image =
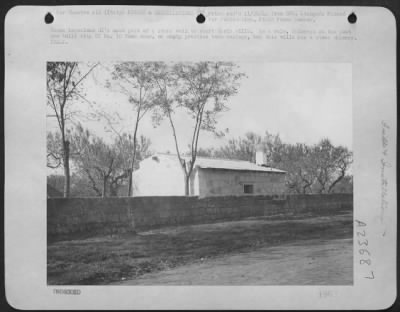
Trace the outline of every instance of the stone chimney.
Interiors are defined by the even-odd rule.
[[[256,148],[256,158],[255,160],[256,164],[260,166],[265,165],[265,159],[264,152],[261,145],[258,145]]]

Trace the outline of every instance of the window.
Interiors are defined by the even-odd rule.
[[[253,184],[244,184],[244,193],[247,194],[253,194],[254,192],[254,188]]]

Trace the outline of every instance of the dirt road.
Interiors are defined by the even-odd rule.
[[[207,260],[200,263],[191,264],[160,272],[147,274],[141,278],[115,283],[121,285],[244,285],[351,285],[353,281],[352,254],[352,239],[339,239],[335,240],[315,240],[303,241],[297,244],[288,244],[272,247],[265,247],[251,252],[225,256]]]

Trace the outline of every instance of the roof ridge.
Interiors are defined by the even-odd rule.
[[[237,159],[225,158],[220,157],[204,156],[196,156],[196,158],[210,159],[219,160],[228,161],[241,162],[245,162],[254,163],[248,160]],[[177,154],[167,153],[156,152],[156,153],[151,156],[158,155],[174,156],[177,157]],[[181,156],[184,157],[190,157],[188,156]]]
[[[224,163],[229,167],[224,167],[227,169],[231,168],[233,170],[248,170],[253,171],[276,172],[280,172],[284,173],[286,171],[268,166],[257,165],[256,163],[248,161],[240,160],[236,160],[220,158],[208,157],[197,157],[198,163],[196,160],[196,165],[202,168],[223,168],[217,165],[220,161]],[[166,156],[173,157],[178,161],[177,154],[165,153],[154,153],[151,157],[158,156],[156,155],[162,156]],[[231,164],[226,164],[228,162]]]

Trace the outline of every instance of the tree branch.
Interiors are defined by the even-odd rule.
[[[67,95],[68,98],[76,88],[90,73],[95,67],[99,65],[99,62],[97,63],[93,66],[90,69],[86,74],[82,76],[69,92]]]

